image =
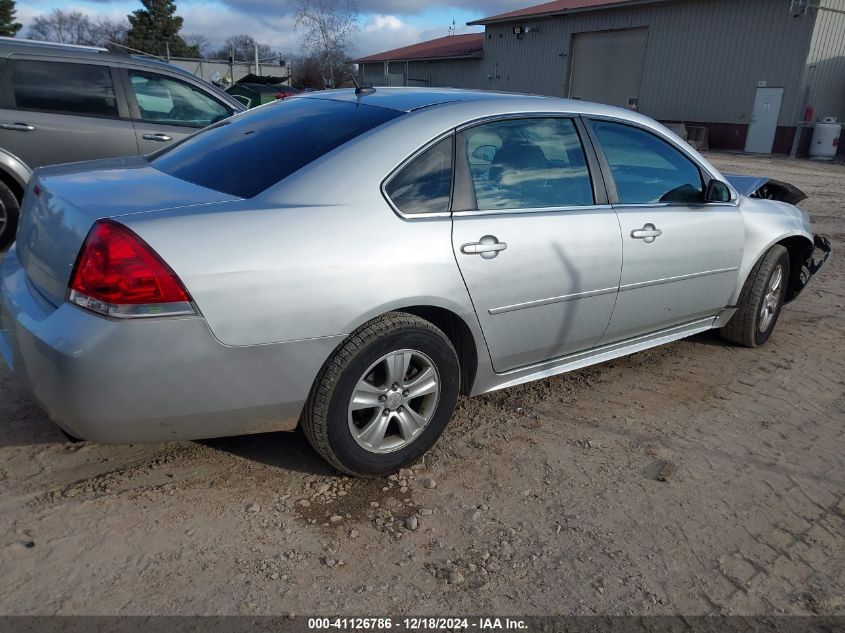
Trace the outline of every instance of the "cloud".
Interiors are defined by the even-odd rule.
[[[220,47],[229,36],[240,34],[249,34],[258,42],[266,44],[283,53],[298,53],[300,47],[298,34],[295,27],[293,15],[259,16],[235,11],[230,8],[213,3],[185,3],[179,10],[179,14],[184,18],[183,33],[197,33],[205,35],[212,42],[212,48]]]
[[[405,23],[399,16],[391,15],[376,14],[365,20],[356,37],[354,43],[357,55],[363,56],[382,51],[400,47],[420,40],[421,34],[419,27]]]
[[[353,56],[363,56],[447,35],[452,12],[463,19],[456,24],[458,33],[472,31],[464,25],[465,19],[474,19],[533,4],[537,0],[355,0],[360,12],[359,31],[353,41]],[[219,48],[229,36],[246,33],[284,54],[301,55],[301,34],[294,21],[296,0],[178,0],[178,14],[184,18],[183,34],[197,33],[204,35],[212,42],[212,48]],[[57,8],[67,11],[77,10],[91,16],[125,19],[126,15],[140,6],[138,0],[32,0],[28,3],[17,2],[18,20],[24,23],[24,37],[34,17]]]
[[[479,18],[539,3],[543,0],[393,0],[354,0],[361,14],[402,15],[417,15],[443,9],[454,9],[477,14]],[[222,0],[234,10],[267,14],[293,14],[296,9],[296,0]]]
[[[398,16],[390,15],[383,15],[379,14],[371,17],[364,26],[364,30],[371,30],[388,29],[397,30],[407,27]]]

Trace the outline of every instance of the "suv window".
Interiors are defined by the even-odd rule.
[[[141,120],[154,123],[187,126],[204,127],[230,115],[232,111],[199,89],[183,82],[158,74],[134,70],[129,70],[131,85],[139,108]]]
[[[478,210],[582,206],[594,204],[593,191],[585,154],[574,121],[566,118],[538,118],[501,121],[478,126],[463,133]]]
[[[451,136],[434,145],[416,158],[391,179],[385,188],[385,192],[398,209],[405,214],[417,214],[449,211],[452,176],[453,140]]]
[[[697,166],[681,152],[653,134],[641,129],[627,125],[603,121],[593,121],[592,125],[610,167],[621,203],[638,204],[669,202],[703,202],[704,185],[701,174]]]
[[[79,115],[117,117],[119,112],[110,67],[101,65],[29,60],[16,60],[12,62],[11,77],[11,90],[15,108]]]
[[[177,143],[172,144],[150,157],[152,166],[167,174],[208,188],[244,198],[251,198],[308,164],[358,136],[402,114],[397,111],[379,107],[317,98],[293,98],[274,102],[211,126]]]

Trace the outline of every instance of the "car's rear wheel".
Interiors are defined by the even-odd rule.
[[[19,203],[13,191],[4,182],[0,181],[0,251],[5,250],[14,241],[17,229],[20,208]]]
[[[366,323],[351,334],[324,367],[313,389],[303,415],[302,426],[308,440],[319,454],[341,472],[358,476],[379,476],[389,474],[417,460],[437,441],[451,417],[457,399],[460,373],[457,355],[451,343],[442,331],[427,321],[406,313],[389,313]]]
[[[749,347],[756,347],[764,344],[769,338],[774,330],[784,302],[790,271],[790,261],[787,249],[780,245],[775,245],[758,262],[749,275],[742,290],[737,306],[737,311],[726,326],[720,329],[720,334],[725,340]]]

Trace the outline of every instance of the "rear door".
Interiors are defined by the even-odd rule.
[[[622,251],[618,220],[607,203],[599,170],[585,145],[580,121],[566,117],[530,117],[494,121],[474,126],[457,134],[456,177],[453,207],[453,249],[477,313],[496,371],[500,372],[588,349],[600,339],[611,317],[619,281]]]
[[[605,165],[609,195],[622,229],[623,267],[619,293],[612,319],[601,343],[609,343],[714,316],[727,305],[734,289],[744,243],[744,224],[737,203],[704,203],[705,180],[710,177],[693,159],[678,147],[651,131],[619,121],[591,120],[590,127],[597,150]]]
[[[12,153],[33,169],[44,165],[138,154],[134,131],[116,73],[108,64],[91,61],[67,61],[49,57],[15,56],[6,63],[0,87],[0,148]]]
[[[178,140],[234,113],[233,108],[199,85],[165,73],[141,69],[127,68],[121,70],[124,77],[138,145],[141,154],[148,154],[173,141]]]

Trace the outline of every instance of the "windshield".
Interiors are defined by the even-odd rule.
[[[327,153],[368,131],[402,114],[398,111],[354,103],[308,98],[293,98],[267,105],[211,126],[177,144],[173,145],[150,157],[152,166],[169,175],[218,191],[244,198],[251,198]]]

